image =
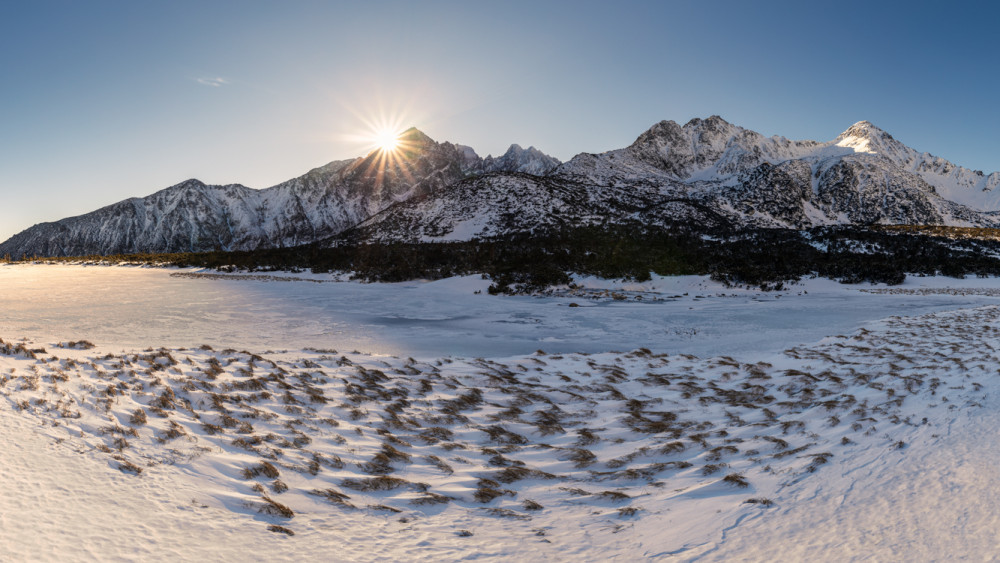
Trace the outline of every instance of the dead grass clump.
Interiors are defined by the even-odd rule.
[[[176,397],[172,389],[168,387],[156,398],[150,402],[150,406],[157,409],[166,410],[171,410],[175,407]]]
[[[324,456],[317,453],[313,453],[313,461],[321,464],[336,470],[343,469],[346,465],[339,456],[335,454],[331,454],[327,456]]]
[[[433,444],[439,441],[447,441],[453,439],[454,433],[450,430],[440,426],[432,426],[434,427],[429,427],[420,432],[418,436],[423,440],[429,444]]]
[[[643,509],[642,507],[633,507],[622,507],[617,510],[620,518],[625,518],[633,516]]]
[[[143,471],[143,469],[137,465],[119,456],[115,456],[115,458],[119,463],[118,469],[124,473],[131,473],[135,475],[140,475]]]
[[[442,401],[441,406],[441,411],[447,414],[456,414],[465,410],[471,409],[480,405],[483,401],[482,392],[478,389],[473,388],[467,392],[458,396],[454,399],[446,400]]]
[[[244,381],[238,381],[233,384],[233,388],[237,390],[250,391],[261,391],[267,389],[266,380],[262,377],[258,377],[254,378],[251,378]]]
[[[682,442],[678,441],[674,441],[664,445],[657,450],[661,455],[668,455],[682,451],[687,447]]]
[[[234,439],[231,443],[232,445],[251,451],[257,451],[255,446],[259,446],[264,440],[259,436],[249,436],[247,437],[241,437]]]
[[[820,465],[828,463],[829,459],[833,454],[829,452],[825,452],[817,454],[812,454],[808,457],[812,457],[812,460],[806,468],[806,471],[811,473],[816,471]]]
[[[732,473],[725,476],[722,481],[736,486],[740,488],[747,488],[750,484],[742,474],[738,473]]]
[[[131,415],[129,421],[130,424],[138,426],[145,425],[148,420],[146,412],[141,408],[137,408]]]
[[[126,428],[116,424],[99,428],[101,433],[107,435],[116,435],[138,437],[139,435],[138,431],[133,428]]]
[[[434,455],[425,456],[425,460],[443,472],[449,475],[454,473],[453,467],[439,457]]]
[[[517,512],[513,510],[502,508],[483,508],[480,509],[493,516],[512,519],[523,520],[532,520],[531,516]]]
[[[263,475],[269,479],[276,479],[280,474],[279,470],[272,464],[266,461],[259,464],[244,468],[242,471],[242,475],[244,479],[253,479],[261,475]]]
[[[787,441],[780,438],[769,436],[762,436],[762,439],[769,441],[775,444],[775,449],[780,451],[788,448],[789,444]]]
[[[431,492],[425,492],[423,496],[412,499],[410,503],[418,506],[429,505],[446,504],[455,499],[453,497]]]
[[[513,496],[517,496],[514,491],[503,489],[499,489],[499,483],[493,480],[484,478],[479,478],[477,485],[477,490],[473,495],[476,501],[483,503],[487,503],[498,497],[506,495]]]
[[[72,341],[65,343],[61,343],[55,346],[60,348],[67,349],[87,350],[92,349],[96,346],[89,341],[85,340],[81,340],[79,341]]]
[[[388,443],[383,443],[381,452],[389,461],[397,461],[406,463],[410,463],[411,459],[411,455],[397,449]]]
[[[711,475],[718,472],[718,471],[727,464],[706,464],[701,471],[702,475],[707,476]]]
[[[597,460],[597,456],[591,451],[581,448],[569,448],[564,451],[568,452],[565,458],[566,459],[573,462],[576,468],[584,468],[594,464]]]
[[[480,430],[488,434],[491,441],[501,444],[516,445],[523,445],[528,443],[528,439],[523,436],[496,425],[487,427],[481,427]]]
[[[417,483],[412,483],[404,479],[388,476],[381,475],[376,477],[356,479],[351,478],[345,479],[341,482],[341,486],[354,490],[365,492],[394,490],[401,487],[408,486],[416,486],[425,490],[427,487]]]
[[[723,446],[719,446],[711,449],[705,458],[708,461],[718,461],[725,455],[733,455],[739,452],[738,448],[728,445]]]
[[[601,439],[589,429],[581,429],[577,431],[579,437],[577,440],[576,445],[582,447],[589,446],[598,443]]]
[[[261,496],[263,503],[258,507],[258,512],[263,514],[290,519],[295,515],[294,511],[285,505],[282,504],[275,501],[266,495]]]
[[[562,413],[558,408],[553,405],[549,410],[540,410],[535,412],[534,417],[534,424],[543,436],[558,434],[565,434],[566,432],[561,423]]]
[[[27,359],[38,359],[35,352],[27,348],[22,344],[10,344],[0,339],[0,354],[10,356],[21,356]],[[43,349],[40,353],[45,353]]]
[[[544,508],[541,504],[529,499],[523,501],[522,505],[525,510],[534,511],[541,510]]]
[[[174,421],[170,421],[170,426],[168,430],[156,438],[158,442],[163,443],[188,434],[181,425]]]
[[[494,474],[495,480],[501,483],[508,484],[521,480],[528,479],[556,479],[556,475],[539,470],[520,466],[510,466]]]
[[[807,444],[796,448],[776,453],[770,456],[774,459],[780,459],[800,453],[810,448],[814,444]]]
[[[783,434],[788,434],[791,430],[796,429],[804,429],[805,425],[803,421],[784,421],[780,424]]]
[[[349,496],[331,488],[326,489],[316,489],[309,491],[309,494],[321,497],[331,503],[341,507],[353,509],[356,508],[352,503],[348,502]]]
[[[598,493],[596,496],[602,499],[614,502],[618,502],[628,500],[632,498],[628,495],[624,493],[617,491],[611,491],[609,490]]]
[[[217,376],[224,373],[224,369],[220,361],[215,357],[210,357],[207,362],[208,366],[202,370],[208,379],[213,380],[217,378]]]
[[[389,506],[382,504],[376,505],[367,505],[367,508],[371,510],[384,511],[394,513],[401,513],[402,510]]]
[[[744,503],[757,504],[763,507],[769,507],[774,505],[773,501],[767,498],[751,498],[744,501]]]
[[[368,474],[377,475],[383,475],[394,472],[394,469],[391,465],[391,461],[383,452],[377,452],[370,461],[358,464],[359,469]]]
[[[294,536],[295,532],[288,528],[282,526],[271,524],[266,528],[270,531],[277,533],[282,533],[289,536]]]

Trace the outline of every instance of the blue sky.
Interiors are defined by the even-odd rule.
[[[1000,112],[995,101],[1000,83],[993,25],[998,14],[974,3],[949,5],[914,2],[489,2],[232,2],[2,1],[0,11],[0,240],[39,222],[80,214],[128,197],[143,196],[191,177],[211,183],[240,183],[256,188],[268,187],[330,161],[358,156],[367,150],[362,135],[381,120],[419,128],[437,140],[472,145],[481,155],[502,153],[510,143],[532,145],[563,160],[579,153],[623,148],[655,122],[716,115],[764,134],[828,141],[858,120],[868,119],[908,145],[984,172],[1000,170]]]

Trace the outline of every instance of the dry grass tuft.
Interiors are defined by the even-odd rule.
[[[266,461],[262,462],[262,463],[252,466],[244,468],[241,474],[244,479],[253,479],[261,475],[263,475],[269,479],[276,479],[280,474],[279,470],[272,464]]]
[[[740,488],[747,488],[750,484],[742,474],[738,473],[732,473],[725,476],[722,480],[723,482],[734,485]]]
[[[263,514],[290,519],[294,517],[295,514],[293,510],[282,504],[275,501],[266,495],[261,496],[263,502],[259,507],[258,512]]]
[[[382,491],[388,491],[397,489],[406,486],[414,487],[421,490],[426,490],[427,486],[417,483],[413,483],[404,479],[388,476],[376,476],[376,477],[356,479],[351,478],[345,479],[341,482],[341,486],[354,490],[363,492]]]

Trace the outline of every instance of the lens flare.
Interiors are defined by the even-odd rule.
[[[356,117],[358,126],[353,133],[342,133],[342,138],[367,152],[351,169],[371,178],[377,189],[387,187],[405,193],[415,180],[413,172],[423,148],[422,136],[413,134],[408,128],[424,121],[408,106],[413,101],[410,97],[390,96],[388,102],[380,95],[367,95],[366,101],[354,105],[340,104]]]
[[[399,141],[400,133],[393,129],[386,128],[375,132],[373,138],[376,148],[383,153],[396,151],[399,146]]]

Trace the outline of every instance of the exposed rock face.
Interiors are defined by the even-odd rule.
[[[495,172],[516,171],[541,176],[550,172],[560,164],[559,160],[544,154],[533,146],[525,149],[514,143],[502,156],[496,158],[489,156],[484,159],[482,168],[484,172]]]

